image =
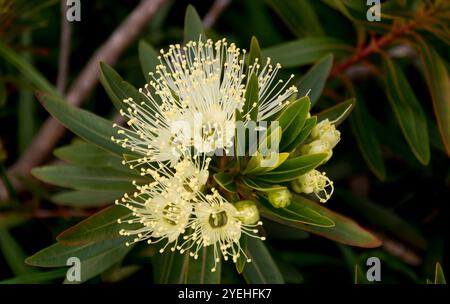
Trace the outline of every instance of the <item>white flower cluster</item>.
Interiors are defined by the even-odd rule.
[[[274,80],[280,65],[272,66],[269,58],[263,67],[257,61],[245,71],[244,57],[246,52],[237,48],[234,43],[228,44],[225,39],[216,42],[210,41],[189,42],[184,46],[172,44],[167,52],[161,50],[160,63],[150,75],[152,80],[140,91],[147,99],[138,103],[131,98],[124,100],[126,108],[120,112],[126,119],[127,126],[114,125],[119,135],[111,140],[132,151],[138,157],[128,157],[123,162],[133,168],[139,168],[142,175],[149,175],[154,181],[146,185],[135,185],[138,191],[115,202],[133,211],[129,218],[121,221],[134,225],[122,230],[120,234],[135,237],[128,244],[145,240],[149,243],[166,242],[162,247],[161,253],[168,248],[172,251],[188,252],[196,259],[201,249],[213,245],[215,261],[220,261],[220,254],[226,260],[230,257],[235,263],[242,254],[249,261],[239,243],[242,234],[265,239],[258,236],[259,217],[251,207],[243,210],[229,202],[213,188],[208,190],[207,184],[209,176],[208,167],[211,159],[205,155],[218,149],[226,150],[232,145],[237,110],[249,121],[249,114],[243,112],[248,75],[255,72],[259,85],[259,100],[258,119],[262,120],[275,114],[287,103],[289,97],[298,91],[295,87],[286,88],[287,83],[280,81],[274,84]]]
[[[332,155],[332,150],[340,140],[340,132],[336,129],[334,121],[330,122],[329,119],[324,119],[317,124],[311,131],[309,138],[309,142],[300,148],[301,153],[305,155],[321,153],[327,154],[324,163],[330,159]],[[332,181],[326,176],[325,172],[320,172],[317,170],[313,170],[299,177],[294,181],[292,183],[292,188],[295,192],[309,194],[314,193],[320,202],[325,202],[332,196],[334,189],[333,181]]]

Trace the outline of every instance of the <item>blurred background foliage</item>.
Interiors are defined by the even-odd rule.
[[[305,233],[294,232],[270,223],[271,234],[266,242],[286,282],[297,283],[350,282],[365,283],[366,258],[376,256],[382,260],[382,283],[415,283],[434,282],[436,273],[440,274],[449,262],[446,255],[449,225],[450,86],[448,73],[450,1],[391,0],[382,2],[380,22],[369,22],[366,17],[369,8],[364,1],[354,0],[288,0],[200,1],[165,1],[139,38],[158,49],[182,41],[185,9],[189,3],[193,4],[201,17],[208,16],[214,3],[221,2],[223,9],[212,14],[216,21],[207,31],[210,38],[225,38],[248,50],[252,35],[257,37],[264,56],[269,56],[284,66],[283,73],[296,75],[295,83],[320,59],[331,52],[335,56],[325,86],[313,109],[314,113],[355,96],[357,101],[350,118],[341,125],[342,138],[325,170],[334,182],[337,190],[327,207],[349,216],[374,233],[383,241],[383,246],[375,249],[353,248]],[[6,172],[23,156],[48,114],[39,106],[33,93],[37,85],[22,74],[3,52],[0,61],[0,171],[4,187],[10,195],[0,201],[0,280],[16,277],[18,282],[36,282],[59,281],[65,274],[64,270],[40,271],[23,263],[26,257],[51,244],[59,233],[95,212],[110,201],[102,196],[97,206],[84,206],[74,198],[71,202],[54,195],[60,188],[41,183],[27,174],[21,177],[19,190]],[[61,7],[59,1],[0,0],[0,48],[7,47],[36,68],[51,83],[56,83],[60,53]],[[68,83],[74,80],[89,59],[127,15],[138,5],[139,1],[120,1],[92,0],[82,2],[81,22],[71,22],[71,52],[69,64]],[[149,258],[154,252],[134,248],[122,263],[95,277],[89,282],[152,281],[152,265]],[[139,63],[137,39],[121,56],[114,67],[122,77],[137,87],[143,86],[144,82]],[[115,110],[103,88],[98,85],[82,106],[104,117],[114,118]],[[56,145],[70,144],[74,136],[68,133]],[[223,276],[222,282],[240,282],[241,278]],[[58,162],[53,155],[46,155],[44,164]],[[64,160],[63,148],[54,153]],[[317,69],[328,69],[320,64],[315,64]]]

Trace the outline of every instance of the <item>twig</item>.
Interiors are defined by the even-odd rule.
[[[351,57],[342,63],[335,66],[330,73],[330,77],[334,77],[337,76],[343,72],[348,68],[359,62],[368,56],[377,51],[382,49],[394,41],[395,39],[411,30],[416,24],[415,21],[413,21],[400,26],[394,26],[393,30],[387,34],[383,36],[378,39],[372,39],[370,43],[366,47],[359,50]]]
[[[66,16],[67,5],[65,0],[61,0],[61,26],[60,45],[60,49],[58,67],[58,72],[56,84],[57,89],[60,94],[64,94],[66,86],[68,73],[69,69],[69,62],[71,43],[71,25]]]
[[[98,65],[100,61],[110,64],[114,64],[118,58],[137,37],[140,32],[152,18],[157,11],[167,0],[143,0],[131,13],[100,48],[95,53],[81,72],[68,91],[65,97],[68,103],[79,107],[86,99],[98,82]],[[53,148],[65,132],[65,128],[53,118],[49,118],[43,125],[25,153],[22,156],[9,170],[8,174],[13,185],[18,192],[22,190],[23,186],[15,176],[25,176],[29,175],[31,169],[44,161],[50,154]],[[0,200],[7,199],[8,195],[3,183],[0,183]]]
[[[213,4],[208,12],[205,16],[203,20],[203,26],[207,29],[213,27],[219,17],[223,12],[228,5],[230,4],[231,0],[215,0]]]

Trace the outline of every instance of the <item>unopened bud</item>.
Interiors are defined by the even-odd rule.
[[[268,194],[268,199],[271,204],[276,208],[285,208],[289,206],[291,202],[292,195],[288,189],[287,188],[283,188],[283,189],[271,191]]]
[[[253,224],[259,221],[260,218],[259,211],[256,205],[256,202],[249,200],[244,200],[242,201],[238,201],[235,205],[236,208],[239,212],[239,218],[242,222],[244,224]]]
[[[336,145],[340,140],[340,132],[336,129],[335,125],[328,120],[329,119],[325,119],[316,124],[316,125],[311,131],[311,135],[310,135],[312,139],[317,140],[319,139],[323,141],[328,143],[331,149],[335,147]]]
[[[318,154],[323,153],[328,154],[328,155],[323,162],[327,161],[331,158],[332,154],[332,150],[328,142],[319,139],[312,141],[312,142],[301,147],[301,153],[305,155]]]

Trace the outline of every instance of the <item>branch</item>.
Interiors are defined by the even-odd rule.
[[[98,82],[99,71],[98,70],[98,65],[101,60],[111,65],[115,63],[119,57],[138,36],[141,31],[148,23],[157,11],[167,0],[143,0],[131,13],[95,53],[81,72],[68,91],[65,97],[68,103],[75,106],[80,106],[87,98]],[[23,186],[15,176],[28,176],[31,169],[41,163],[50,155],[53,148],[63,135],[65,131],[64,127],[52,118],[48,118],[35,137],[27,150],[8,172],[10,179],[17,191],[23,190]],[[8,194],[2,182],[0,185],[0,200],[7,199]]]

